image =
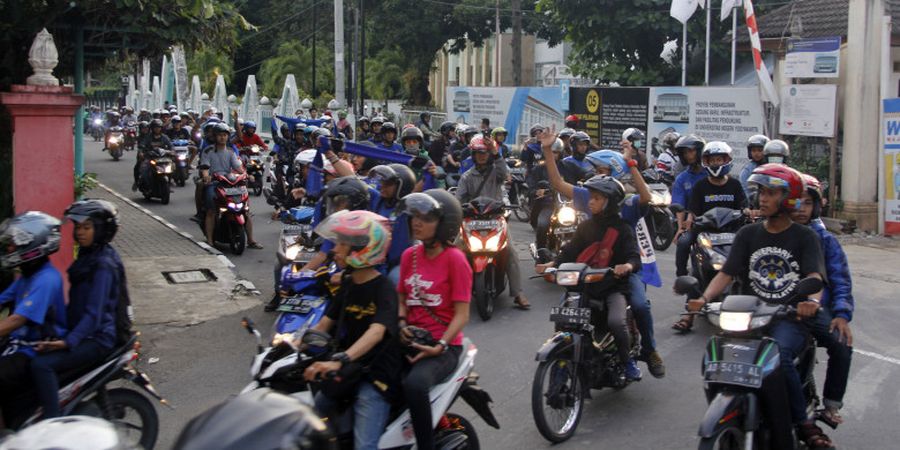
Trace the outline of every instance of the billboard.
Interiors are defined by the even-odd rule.
[[[628,128],[633,127],[643,130],[647,130],[648,100],[650,88],[619,88],[597,87],[595,88],[570,88],[569,93],[570,113],[578,116],[580,120],[578,129],[587,132],[591,137],[592,141],[598,143],[601,148],[617,149],[620,145],[622,133]]]
[[[790,78],[839,78],[839,61],[841,40],[839,36],[806,39],[792,39],[788,41],[784,67],[784,76]]]
[[[528,132],[531,125],[539,123],[548,126],[555,126],[559,130],[563,124],[563,96],[560,87],[447,87],[447,120],[479,126],[483,118],[489,118],[492,127],[503,126],[509,133],[508,144],[520,144],[528,138]]]
[[[808,84],[806,85],[791,85],[783,86],[781,92],[782,105],[780,110],[779,133],[786,135],[795,135],[825,137],[835,137],[836,84]]]
[[[884,209],[883,213],[884,227],[884,235],[895,235],[900,234],[900,99],[884,99],[883,104],[883,115],[884,119],[883,130],[883,147],[882,152],[884,176]]]

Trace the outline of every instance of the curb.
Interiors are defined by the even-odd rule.
[[[210,246],[205,242],[196,240],[191,234],[182,230],[164,218],[156,214],[102,183],[98,181],[97,185],[120,200],[140,211],[174,232],[196,245],[208,253],[217,257],[226,267],[232,271],[240,284],[245,286],[250,292],[256,295],[260,295],[260,291],[255,286],[252,282],[241,277],[237,270],[236,266],[229,258],[216,248]]]

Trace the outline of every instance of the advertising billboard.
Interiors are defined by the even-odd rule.
[[[548,126],[555,126],[559,130],[563,124],[563,96],[560,87],[447,87],[447,120],[479,126],[483,118],[489,118],[492,127],[503,126],[509,132],[508,144],[520,144],[528,138],[528,131],[531,125],[539,123]]]
[[[887,236],[900,234],[900,99],[885,99],[883,103],[884,122],[883,127],[883,147],[882,152],[884,176],[884,212],[884,232]]]
[[[782,86],[781,96],[782,102],[780,113],[779,130],[780,134],[825,137],[834,137],[835,129],[836,85],[832,84],[807,84]]]
[[[839,62],[841,39],[840,35],[832,37],[826,37],[803,39],[792,39],[788,41],[784,67],[784,76],[790,78],[839,78]]]

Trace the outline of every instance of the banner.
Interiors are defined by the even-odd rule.
[[[792,78],[839,78],[839,65],[841,38],[840,36],[806,39],[792,39],[788,41],[783,73],[785,77]]]
[[[834,137],[835,133],[836,84],[808,84],[806,85],[790,85],[782,87],[781,98],[783,103],[780,111],[779,134],[824,137]]]
[[[883,130],[883,146],[882,153],[884,173],[884,228],[885,235],[900,235],[900,99],[884,99],[883,104],[883,115],[884,119]]]
[[[577,115],[580,120],[578,130],[587,132],[594,143],[605,149],[619,149],[623,132],[628,128],[634,127],[646,131],[648,124],[649,88],[601,88],[570,88],[570,108],[569,113]]]
[[[536,87],[448,87],[446,100],[447,120],[479,127],[483,118],[488,118],[492,127],[503,126],[508,132],[507,145],[520,145],[528,138],[528,131],[533,124],[540,124],[550,127],[555,125],[558,131],[563,125],[563,96],[559,87],[540,88]]]

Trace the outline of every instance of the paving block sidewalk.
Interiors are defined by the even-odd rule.
[[[89,197],[104,199],[117,205],[119,212],[120,228],[113,242],[124,262],[137,325],[191,326],[244,310],[259,305],[259,300],[253,292],[253,285],[240,278],[227,258],[206,249],[183,235],[176,227],[164,223],[150,213],[105,186],[100,186],[90,192]],[[172,285],[163,274],[164,271],[183,271],[207,269],[215,276],[213,281]]]

